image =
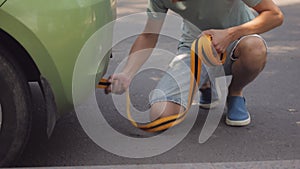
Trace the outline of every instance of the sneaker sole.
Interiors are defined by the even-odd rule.
[[[251,120],[250,115],[249,118],[245,120],[240,121],[236,121],[228,119],[228,117],[226,117],[226,124],[230,126],[246,126],[250,124]]]
[[[203,109],[209,109],[214,108],[220,103],[217,101],[215,101],[209,104],[200,104],[199,102],[199,107]]]

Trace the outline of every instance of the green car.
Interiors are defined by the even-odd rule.
[[[77,58],[86,41],[99,29],[116,18],[116,0],[53,0],[49,1],[43,0],[0,0],[0,166],[9,166],[21,153],[28,140],[35,132],[49,137],[53,130],[56,120],[60,117],[62,113],[71,111],[73,109],[72,88],[72,82],[73,72]],[[101,77],[106,71],[111,52],[107,52],[102,60],[96,77]],[[109,34],[103,42],[111,43],[112,38]],[[89,53],[93,56],[93,51]]]

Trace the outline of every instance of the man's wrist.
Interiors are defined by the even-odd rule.
[[[228,33],[231,40],[232,41],[234,41],[242,37],[243,35],[244,37],[244,32],[245,32],[243,28],[239,26],[234,27],[228,28]]]
[[[127,71],[124,71],[120,73],[122,74],[126,77],[128,78],[129,82],[131,82],[132,78],[133,80],[134,74],[132,73]]]

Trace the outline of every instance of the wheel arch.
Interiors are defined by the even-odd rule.
[[[0,9],[0,45],[5,47],[14,53],[13,57],[7,58],[11,63],[16,64],[20,67],[26,77],[27,82],[36,82],[39,84],[41,92],[43,93],[43,98],[45,106],[46,111],[43,116],[46,116],[47,134],[49,138],[54,127],[56,120],[60,115],[58,110],[57,101],[55,97],[55,91],[58,93],[63,90],[62,84],[57,70],[53,61],[47,52],[45,48],[32,31],[31,31],[24,25],[14,18],[5,13]],[[40,113],[39,111],[34,113]]]
[[[1,45],[12,45],[17,48],[19,53],[20,51],[22,55],[16,55],[19,56],[14,59],[21,64],[23,68],[27,68],[30,70],[34,70],[36,74],[33,75],[36,77],[38,73],[49,78],[49,81],[53,81],[50,79],[55,77],[57,79],[56,84],[60,86],[57,87],[62,87],[61,81],[59,81],[59,74],[56,67],[54,62],[50,56],[47,50],[37,36],[35,35],[34,30],[32,30],[25,25],[19,20],[5,11],[0,8],[0,21],[1,19],[0,26],[0,41]],[[32,76],[27,70],[28,77]],[[5,44],[7,39],[10,44]]]
[[[49,83],[52,89],[55,99],[56,103],[59,104],[58,108],[63,107],[63,105],[60,105],[65,103],[67,99],[64,93],[65,93],[60,75],[57,68],[55,63],[48,52],[46,48],[36,35],[35,36],[34,30],[32,30],[16,18],[0,8],[0,31],[3,36],[8,39],[14,45],[18,48],[18,52],[22,52],[22,55],[18,55],[14,58],[11,58],[23,68],[29,81],[39,80],[41,76],[45,78]],[[2,41],[2,37],[0,36],[0,45],[7,43],[4,41]]]
[[[14,63],[16,63],[20,66],[26,77],[27,81],[39,81],[40,75],[41,74],[37,66],[31,57],[23,47],[12,37],[6,32],[4,30],[0,29],[0,37],[1,41],[0,42],[1,46],[4,46],[14,53],[13,58],[6,58],[9,60]]]

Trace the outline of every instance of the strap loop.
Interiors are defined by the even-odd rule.
[[[192,43],[190,55],[191,59],[191,63],[190,68],[191,68],[190,79],[190,87],[188,99],[188,105],[187,109],[180,113],[179,114],[161,118],[158,119],[146,124],[139,124],[132,118],[130,108],[130,100],[129,91],[126,92],[127,98],[126,105],[126,109],[128,118],[132,124],[134,126],[138,128],[147,132],[158,132],[166,130],[182,122],[185,118],[191,106],[195,91],[199,89],[197,87],[200,83],[200,76],[201,72],[202,62],[208,66],[219,66],[225,63],[226,58],[226,54],[218,54],[212,46],[211,36],[204,35],[197,39]],[[110,85],[107,79],[101,79],[96,88],[105,88]]]

